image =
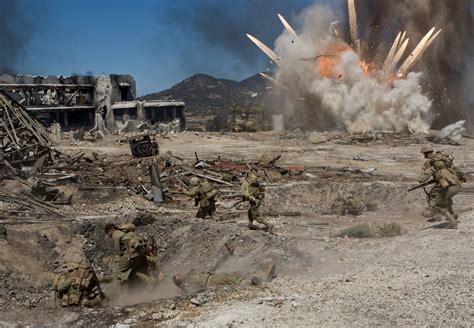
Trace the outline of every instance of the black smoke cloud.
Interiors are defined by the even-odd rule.
[[[212,49],[223,50],[239,60],[239,65],[244,65],[254,69],[268,59],[255,47],[245,35],[247,33],[253,34],[271,47],[274,41],[281,32],[283,28],[276,14],[281,13],[289,19],[305,7],[314,2],[310,0],[242,0],[238,1],[224,0],[194,0],[192,1],[177,1],[162,12],[158,18],[161,24],[165,23],[171,25],[176,29],[187,30],[198,38],[198,41],[204,42]],[[194,63],[196,72],[200,70],[200,63],[195,61],[194,54],[181,54],[184,64]]]
[[[385,42],[385,51],[381,52],[378,46],[387,40],[393,41],[398,32],[405,30],[410,38],[410,51],[433,26],[443,30],[439,36],[413,69],[424,72],[424,87],[433,100],[433,108],[437,116],[433,126],[439,128],[460,119],[467,119],[472,131],[474,127],[472,108],[472,95],[474,68],[474,23],[472,18],[473,0],[419,0],[415,1],[411,0],[388,1],[382,0],[358,0],[356,5],[359,17],[360,28],[363,32],[362,40],[368,40],[364,55],[376,60],[376,53],[387,53],[390,44]]]
[[[15,68],[17,63],[24,58],[26,46],[33,32],[33,23],[27,20],[23,14],[24,10],[27,10],[26,3],[27,2],[11,0],[0,0],[0,73],[15,73]]]

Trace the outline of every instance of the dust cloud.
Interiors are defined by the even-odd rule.
[[[312,130],[347,130],[353,132],[389,131],[417,133],[426,131],[431,127],[439,129],[460,120],[466,120],[466,130],[471,131],[474,124],[472,108],[473,99],[471,94],[474,72],[474,46],[471,41],[474,35],[474,26],[472,15],[474,9],[469,1],[439,2],[431,0],[411,1],[383,1],[361,0],[355,2],[361,41],[361,53],[357,53],[349,47],[348,17],[319,2],[303,10],[291,23],[298,33],[297,37],[285,31],[275,41],[275,51],[282,59],[277,69],[278,103],[286,105],[285,113],[291,126],[297,126]],[[433,25],[443,31],[404,80],[382,79],[381,67],[398,32],[406,31],[409,38],[408,47],[400,63],[404,60]],[[321,65],[330,61],[335,75],[321,74]],[[346,49],[335,54],[330,50],[334,44]]]

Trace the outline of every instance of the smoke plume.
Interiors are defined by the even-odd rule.
[[[390,36],[389,40],[393,39],[398,31],[405,30],[412,40],[419,40],[433,25],[442,29],[441,34],[414,69],[424,72],[423,88],[433,100],[433,110],[436,116],[433,126],[439,128],[461,119],[468,119],[472,130],[474,124],[472,111],[472,96],[474,69],[474,23],[472,17],[472,1],[466,0],[447,1],[429,0],[407,0],[393,1],[359,0],[355,2],[361,19],[360,25],[365,39],[369,41],[365,50],[367,55],[376,59],[376,54],[381,52],[380,44],[385,54],[387,50],[386,35]]]
[[[472,42],[474,29],[468,0],[438,2],[433,0],[413,1],[409,0],[393,1],[357,0],[355,4],[359,25],[358,29],[361,45],[360,54],[348,46],[350,39],[348,17],[339,17],[329,8],[319,4],[307,8],[296,18],[298,37],[287,31],[283,32],[276,41],[275,51],[281,58],[276,78],[283,94],[292,95],[290,110],[297,111],[293,118],[304,116],[307,128],[320,129],[342,128],[353,132],[364,132],[378,130],[425,132],[431,126],[439,128],[461,119],[469,119],[473,123],[468,99],[472,92],[474,53]],[[407,51],[411,52],[416,45],[434,25],[443,31],[412,70],[423,73],[412,73],[400,80],[387,79],[380,69],[398,32],[406,30],[410,40]]]
[[[285,31],[276,41],[276,51],[282,58],[276,78],[279,85],[284,86],[287,94],[295,95],[305,100],[292,103],[293,110],[297,111],[293,117],[304,117],[307,124],[306,128],[315,129],[344,129],[352,132],[391,131],[425,132],[429,129],[431,101],[422,92],[420,84],[421,73],[410,73],[406,79],[394,81],[392,86],[388,85],[384,79],[380,79],[363,71],[361,64],[362,60],[357,53],[341,40],[339,30],[341,24],[335,23],[337,17],[329,8],[317,5],[307,9],[299,16],[298,21],[301,28],[299,36],[296,38]],[[323,60],[327,60],[333,76],[325,76],[317,65],[324,65]],[[337,57],[327,53],[330,47],[341,49],[341,53],[337,53]],[[314,59],[318,55],[322,57]]]
[[[25,53],[25,48],[33,30],[32,26],[25,18],[23,14],[23,8],[20,1],[10,0],[0,0],[0,73],[15,73],[15,66],[23,57]]]

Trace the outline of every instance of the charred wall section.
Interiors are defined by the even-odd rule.
[[[110,109],[113,103],[125,100],[134,100],[136,96],[136,84],[134,78],[130,75],[71,76],[38,76],[4,74],[0,76],[0,90],[4,90],[47,125],[57,121],[63,128],[68,129],[76,127],[88,127],[94,125],[94,115],[97,109],[103,109],[108,124],[114,125],[113,113]]]

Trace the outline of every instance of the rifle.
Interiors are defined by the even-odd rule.
[[[98,293],[99,291],[100,301],[101,305],[103,305],[103,301],[106,300],[107,300],[107,295],[103,292],[101,288],[99,279],[98,278],[92,265],[92,261],[88,258],[85,259],[88,261],[90,269],[90,273],[91,273],[94,280],[96,281],[97,285]]]
[[[417,185],[408,189],[408,192],[424,187],[429,185],[435,183],[435,179],[434,181],[433,179],[428,181]]]

